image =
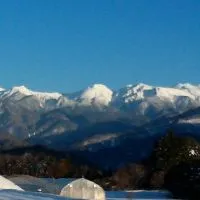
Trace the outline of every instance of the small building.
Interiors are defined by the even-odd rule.
[[[68,197],[68,198],[93,200],[105,200],[105,192],[102,187],[101,187],[95,183],[86,179],[82,178],[81,178],[74,181],[73,181],[64,187],[61,191],[60,196]]]

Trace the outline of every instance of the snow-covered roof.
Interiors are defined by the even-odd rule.
[[[17,190],[23,191],[23,189],[22,189],[11,181],[2,176],[0,176],[0,190],[6,189]]]
[[[74,181],[73,181],[64,187],[61,191],[60,195],[63,196],[70,198],[79,199],[97,200],[105,200],[105,191],[100,186],[93,182],[83,178],[79,179],[78,179]]]

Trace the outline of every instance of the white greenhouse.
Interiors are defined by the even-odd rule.
[[[24,190],[22,189],[11,181],[2,176],[0,176],[0,190],[5,190],[6,189],[11,190],[9,189],[13,190],[17,190],[22,191]]]
[[[61,191],[60,195],[65,197],[77,199],[98,200],[105,200],[105,192],[102,187],[101,187],[95,183],[86,179],[82,178],[71,182],[71,183],[65,186]]]

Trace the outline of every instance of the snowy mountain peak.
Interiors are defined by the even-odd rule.
[[[31,95],[31,91],[29,89],[22,85],[23,86],[17,86],[13,87],[10,91],[10,94],[13,94],[18,92],[25,95]]]
[[[79,98],[81,102],[81,104],[86,105],[91,105],[91,104],[95,105],[106,106],[110,103],[112,99],[113,91],[106,86],[102,84],[95,84],[89,87],[85,90],[84,90]]]
[[[200,86],[198,85],[193,85],[189,83],[185,83],[183,84],[181,83],[177,85],[176,88],[177,88],[184,91],[189,93],[195,97],[198,98],[200,97]]]
[[[187,88],[196,87],[196,86],[189,83],[180,83],[176,85],[175,88],[180,88],[178,89]]]
[[[139,84],[133,85],[131,86],[137,89],[145,89],[143,90],[148,89],[152,89],[152,86],[142,83],[137,83]]]
[[[57,99],[61,97],[62,95],[60,93],[56,93],[40,92],[30,90],[24,86],[16,86],[14,87],[6,93],[10,94],[8,95],[12,95],[18,93],[19,93],[25,96],[35,96],[39,98],[53,99]]]
[[[192,99],[194,99],[194,97],[189,93],[185,91],[175,88],[158,87],[157,87],[154,89],[156,90],[156,94],[158,97],[168,99],[172,101],[175,99],[173,98],[180,97],[188,97]]]
[[[6,91],[5,90],[5,89],[1,87],[0,88],[0,92]]]
[[[115,97],[115,101],[119,102],[123,102],[128,103],[132,102],[136,100],[140,100],[144,98],[145,94],[144,95],[145,91],[149,91],[149,90],[153,89],[153,87],[142,83],[138,83],[140,84],[132,85],[128,85],[124,88],[120,89],[116,94]]]
[[[4,100],[14,102],[21,102],[21,104],[22,106],[27,108],[30,109],[34,107],[34,109],[39,109],[49,107],[50,107],[48,103],[48,107],[47,104],[48,102],[52,101],[52,105],[56,105],[58,99],[63,95],[58,93],[53,93],[39,92],[33,91],[22,85],[23,86],[16,86],[12,88],[9,90],[5,90],[0,93],[0,98],[2,98]],[[23,100],[25,101],[22,101]]]
[[[131,84],[126,85],[127,88],[130,88],[134,86]]]
[[[191,90],[194,86],[188,84],[186,85],[190,87],[190,90],[187,90],[180,88],[184,85],[179,85],[179,89],[178,87],[173,88],[163,87],[155,87],[142,83],[138,83],[140,84],[133,85],[129,85],[124,88],[120,89],[116,94],[115,97],[115,101],[119,103],[132,103],[135,101],[158,101],[158,99],[162,100],[162,101],[171,103],[175,101],[179,97],[188,98],[192,100],[196,100],[195,99],[194,93],[197,92],[197,88],[196,90],[192,92]],[[200,96],[200,93],[197,95]]]
[[[106,85],[102,84],[94,84],[91,86],[87,88],[92,88],[98,90],[110,90]]]

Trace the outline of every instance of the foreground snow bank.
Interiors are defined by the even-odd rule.
[[[54,195],[44,194],[40,193],[28,192],[19,191],[9,190],[0,190],[0,200],[69,200],[69,199],[65,197],[65,198]]]
[[[23,189],[22,189],[11,181],[2,176],[0,176],[0,190],[5,189],[9,189],[23,191]]]
[[[140,199],[172,199],[172,198],[171,194],[167,191],[153,190],[150,191],[146,190],[136,190],[134,191],[111,191],[106,193],[107,200],[122,199],[126,200],[127,199],[135,199],[133,200]]]
[[[0,190],[0,200],[72,200],[72,199],[64,197],[61,197],[56,195],[40,193],[32,192],[28,192],[9,190]],[[138,195],[134,194],[135,195],[128,194],[128,196],[126,192],[112,192],[112,196],[111,194],[105,199],[110,200],[125,200],[130,199],[135,200],[148,199],[166,199],[168,200],[172,198],[165,197],[161,196],[163,195],[162,191],[161,194],[158,190],[157,192],[139,191],[141,192],[136,192],[137,194]]]

